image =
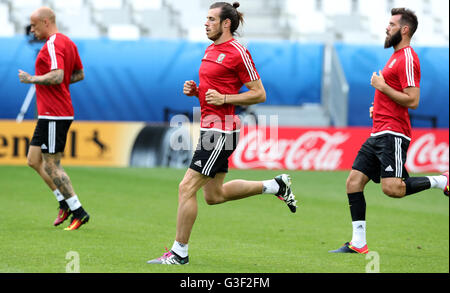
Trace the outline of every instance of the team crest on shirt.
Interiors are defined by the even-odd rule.
[[[226,56],[226,54],[221,53],[218,57],[216,61],[218,63],[222,63],[223,59],[224,60]]]
[[[389,66],[389,68],[391,68],[392,69],[397,60],[398,59],[394,59]]]

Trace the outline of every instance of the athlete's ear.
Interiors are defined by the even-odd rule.
[[[45,27],[48,27],[49,23],[49,19],[47,18],[43,18],[42,21]]]
[[[408,25],[404,25],[406,26],[402,26],[401,29],[401,33],[405,35],[408,35],[409,37],[409,33],[410,29]]]
[[[231,26],[231,20],[227,18],[227,20],[226,18],[223,22],[223,27],[226,28],[230,28]]]

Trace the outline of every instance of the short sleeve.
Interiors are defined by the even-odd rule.
[[[48,52],[50,59],[50,71],[53,70],[60,69],[64,70],[64,50],[65,44],[62,40],[58,39],[57,40],[57,35],[53,35],[47,42],[47,46]]]
[[[74,69],[75,71],[82,70],[83,68],[83,67],[80,56],[79,55],[77,47],[74,45],[75,58]]]
[[[234,41],[234,42],[230,43],[236,48],[239,53],[237,55],[237,61],[236,70],[240,80],[243,84],[260,79],[258,72],[256,70],[255,65],[251,56],[248,50],[238,43]]]
[[[416,54],[409,48],[404,49],[404,55],[401,59],[398,65],[398,71],[399,79],[402,89],[409,87],[420,87],[420,65],[419,60]]]

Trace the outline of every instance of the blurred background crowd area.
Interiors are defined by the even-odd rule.
[[[413,43],[419,45],[449,45],[449,1],[445,0],[277,0],[241,0],[239,10],[244,13],[246,22],[241,32],[241,36],[247,39],[318,41],[342,41],[348,43],[381,43],[384,39],[390,9],[394,7],[411,7],[419,16],[419,28]],[[0,36],[10,36],[23,33],[23,28],[28,24],[30,12],[41,6],[49,6],[55,10],[60,31],[74,38],[89,38],[108,37],[114,39],[163,38],[198,40],[204,40],[204,31],[203,27],[208,6],[215,1],[209,0],[0,0]]]
[[[279,125],[318,127],[372,126],[368,113],[375,90],[369,85],[372,73],[382,69],[393,51],[383,48],[391,7],[407,7],[416,12],[420,25],[412,40],[412,46],[419,56],[421,65],[421,100],[419,108],[410,112],[413,127],[449,128],[449,0],[240,0],[239,10],[244,13],[245,23],[239,30],[238,40],[250,50],[267,92],[266,103],[240,109],[242,115],[262,116],[277,113]],[[34,61],[42,45],[26,33],[30,15],[39,6],[48,6],[55,10],[58,29],[76,42],[84,65],[86,80],[71,86],[71,92],[77,120],[168,122],[175,114],[186,114],[192,120],[198,110],[198,101],[182,95],[182,86],[185,80],[198,80],[198,71],[204,51],[211,42],[206,38],[204,26],[208,9],[213,0],[0,0],[0,119],[15,119],[29,88],[18,81],[17,69],[34,72]],[[34,119],[36,111],[33,103],[24,119]]]

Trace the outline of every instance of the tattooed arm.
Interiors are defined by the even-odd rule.
[[[84,70],[82,69],[80,70],[74,71],[71,76],[70,84],[75,83],[84,79]]]
[[[55,85],[60,84],[63,82],[64,76],[64,70],[60,69],[56,69],[49,72],[43,75],[37,76],[38,75],[33,76],[28,73],[21,70],[19,70],[19,76],[20,82],[24,83],[28,83],[44,85]]]

